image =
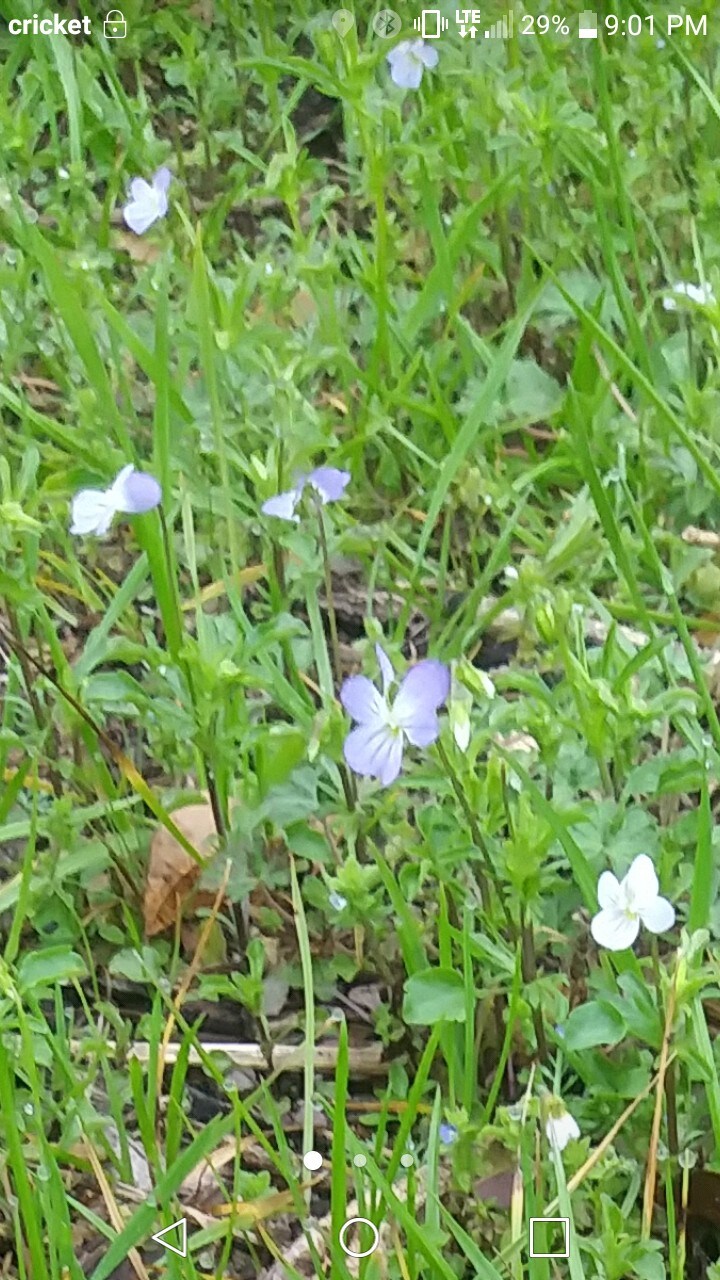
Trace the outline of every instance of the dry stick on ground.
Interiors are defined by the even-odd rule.
[[[176,1022],[177,1015],[197,973],[227,890],[231,869],[231,862],[228,858],[226,862],[223,878],[218,890],[209,915],[203,924],[193,958],[184,976],[173,1001],[172,1009],[166,1024],[158,1056],[157,1069],[157,1088],[160,1095],[165,1065],[165,1057]]]
[[[650,1234],[657,1176],[657,1162],[662,1116],[665,1079],[669,1064],[670,1044],[675,1014],[678,973],[678,961],[677,958],[671,987],[669,992],[657,1080],[655,1104],[644,1191],[642,1223],[642,1239],[648,1239]]]
[[[93,1169],[110,1221],[115,1230],[120,1233],[125,1225],[112,1190],[90,1138],[86,1136],[86,1152]],[[139,1253],[136,1248],[130,1248],[127,1255],[134,1270],[139,1280],[149,1280],[149,1276]]]
[[[330,1235],[332,1224],[332,1216],[329,1212],[322,1219],[309,1222],[305,1227],[305,1231],[280,1256],[280,1250],[262,1227],[258,1226],[258,1231],[275,1262],[260,1273],[258,1280],[286,1280],[291,1268],[305,1275],[311,1273],[302,1271],[303,1264],[309,1262],[311,1255],[306,1234],[311,1235],[316,1249],[322,1257],[326,1252],[326,1243]],[[375,1256],[386,1265],[387,1256],[397,1239],[397,1234],[391,1214],[389,1209],[386,1220],[378,1224],[379,1240]],[[421,1166],[415,1173],[414,1212],[419,1215],[428,1199],[427,1171]],[[439,1167],[439,1196],[446,1194],[450,1188],[451,1172],[449,1165],[444,1164]],[[408,1185],[407,1178],[403,1177],[392,1187],[393,1195],[403,1203],[407,1203]],[[346,1221],[358,1217],[363,1211],[356,1199],[347,1204]],[[358,1272],[358,1261],[349,1255],[345,1264],[351,1275],[356,1276]]]
[[[207,1055],[221,1054],[236,1066],[253,1070],[280,1073],[287,1071],[301,1071],[304,1063],[304,1044],[275,1044],[267,1054],[259,1043],[201,1042],[191,1046],[188,1059],[190,1065],[203,1065]],[[392,1061],[383,1058],[383,1044],[379,1040],[349,1049],[349,1068],[357,1075],[365,1077],[383,1076],[387,1074]],[[314,1067],[317,1072],[332,1074],[337,1070],[338,1048],[336,1044],[319,1044],[314,1049]],[[148,1041],[136,1041],[129,1046],[126,1056],[146,1065],[151,1061],[155,1051]],[[173,1065],[178,1059],[182,1047],[177,1041],[167,1045],[164,1055],[165,1066]],[[70,1043],[71,1052],[79,1058],[88,1056],[88,1045],[81,1041],[73,1039]],[[110,1040],[103,1043],[110,1057],[119,1051],[116,1042]]]
[[[604,380],[607,384],[613,397],[619,406],[633,424],[637,424],[638,420],[637,415],[613,380],[611,373],[597,345],[593,345],[592,349],[594,357],[597,363]]]
[[[626,1108],[585,1162],[568,1181],[567,1186],[568,1193],[572,1195],[585,1180],[599,1162],[605,1153],[627,1121],[656,1086],[660,1078],[659,1071]],[[559,1208],[559,1200],[557,1196],[544,1210],[545,1216],[551,1216]],[[668,1059],[668,1064],[674,1061],[676,1056],[674,1052]],[[521,1241],[516,1240],[509,1248],[520,1245]],[[526,1242],[523,1236],[522,1243],[524,1248]],[[502,1256],[506,1256],[506,1250]]]

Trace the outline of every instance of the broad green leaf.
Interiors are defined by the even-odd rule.
[[[51,986],[57,983],[65,983],[74,978],[84,977],[87,972],[84,960],[75,952],[63,946],[51,948],[36,952],[30,952],[23,957],[18,967],[18,986],[23,993],[40,987]]]
[[[568,1052],[580,1051],[597,1046],[614,1045],[620,1042],[626,1033],[625,1020],[619,1012],[610,1006],[594,1001],[590,1001],[574,1009],[565,1023],[563,1041]]]
[[[429,1026],[441,1021],[463,1022],[465,1018],[465,998],[463,976],[453,969],[439,967],[426,969],[413,975],[406,981],[404,989],[403,1016],[406,1022],[413,1025],[424,1025]]]

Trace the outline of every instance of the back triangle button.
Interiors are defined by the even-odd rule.
[[[184,1258],[187,1257],[187,1220],[183,1217],[150,1238],[163,1246],[163,1248],[176,1254]],[[167,1239],[168,1235],[178,1229],[179,1229],[180,1244],[170,1243]]]

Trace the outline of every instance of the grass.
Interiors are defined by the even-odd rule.
[[[414,92],[394,86],[369,7],[344,38],[306,0],[250,10],[224,1],[146,8],[131,2],[125,41],[88,38],[10,36],[8,10],[0,28],[0,225],[0,653],[0,1260],[4,1275],[35,1280],[153,1275],[160,1257],[151,1236],[186,1215],[189,1256],[162,1255],[171,1276],[551,1280],[559,1264],[528,1256],[529,1218],[562,1214],[572,1222],[571,1280],[699,1280],[720,1274],[717,840],[714,819],[720,747],[714,655],[720,616],[718,436],[717,34],[667,33],[664,14],[638,36],[461,39],[450,8],[437,63]],[[338,698],[344,678],[358,670],[377,682],[376,643],[400,674],[425,655],[452,666],[453,686],[436,741],[405,750],[402,774],[389,786],[352,774],[342,749],[351,724]],[[590,930],[603,871],[622,876],[647,853],[677,914],[674,928],[617,952],[598,947]],[[103,538],[70,534],[70,502],[81,488],[106,487],[128,461],[159,479],[163,503],[142,515],[118,515]],[[122,221],[128,183],[167,164],[173,172],[168,213],[138,237]],[[350,473],[343,499],[324,506],[306,487],[295,524],[262,513],[262,504],[320,465]],[[375,1224],[378,1248],[355,1261],[339,1245],[348,1216]],[[581,1135],[559,1151],[548,1136],[565,1107]],[[708,288],[705,300],[672,292],[678,281]],[[363,1226],[348,1241],[362,1253],[375,1234]],[[301,1162],[311,1146],[324,1156],[319,1173]]]

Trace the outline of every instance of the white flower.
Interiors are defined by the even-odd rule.
[[[653,933],[658,934],[670,930],[675,920],[675,911],[671,903],[659,894],[659,882],[652,862],[648,855],[642,854],[635,858],[628,872],[621,882],[609,871],[602,872],[598,882],[598,900],[601,910],[591,921],[591,933],[596,942],[609,950],[620,951],[632,946],[638,935],[641,923]]]
[[[123,217],[128,227],[138,235],[142,234],[156,221],[168,213],[168,189],[173,176],[167,167],[160,167],[153,176],[151,184],[141,177],[133,179],[130,184],[130,198],[123,209]]]
[[[438,61],[438,53],[436,48],[427,44],[421,39],[401,41],[387,55],[392,80],[399,88],[416,89],[420,86],[425,68],[436,68]]]
[[[71,507],[72,522],[69,533],[76,535],[93,534],[101,537],[107,533],[116,514],[139,514],[147,512],[158,505],[162,496],[160,486],[155,478],[146,473],[137,471],[132,464],[127,464],[117,475],[109,489],[83,489],[74,496]]]
[[[576,1140],[580,1138],[580,1129],[576,1121],[560,1100],[553,1098],[549,1104],[549,1112],[545,1125],[545,1130],[548,1140],[553,1147],[562,1152],[571,1140]]]
[[[672,286],[672,293],[680,297],[686,298],[698,305],[711,305],[715,303],[715,296],[708,284],[697,285],[685,282],[678,282]],[[674,297],[664,297],[663,306],[666,311],[676,311],[679,307]]]

